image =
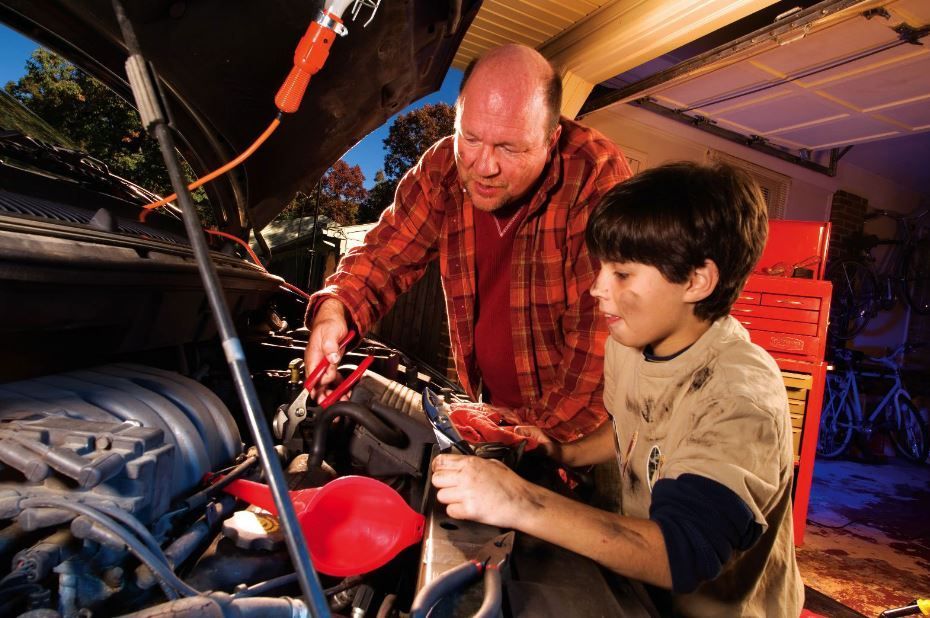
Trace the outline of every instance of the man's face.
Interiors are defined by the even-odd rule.
[[[546,132],[547,114],[541,96],[519,97],[500,89],[482,89],[480,83],[470,80],[463,93],[457,109],[454,143],[457,169],[461,181],[476,208],[485,211],[493,211],[526,195],[540,177],[547,160],[550,146],[557,140],[561,128],[557,126],[554,132]]]
[[[672,355],[694,342],[686,327],[693,322],[693,305],[685,300],[688,282],[678,284],[669,282],[656,267],[635,262],[614,262],[604,261],[590,291],[592,295],[598,302],[598,308],[606,320],[611,337],[625,346],[641,349],[651,344],[654,354],[660,356]]]

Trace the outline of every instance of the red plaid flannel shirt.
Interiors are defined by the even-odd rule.
[[[588,292],[600,266],[585,248],[584,231],[590,213],[606,190],[631,175],[627,163],[617,146],[598,132],[563,118],[561,137],[546,166],[538,189],[530,199],[528,212],[517,233],[513,251],[511,281],[511,319],[517,375],[525,407],[515,410],[486,407],[511,422],[538,425],[558,440],[573,440],[594,430],[608,417],[602,401],[604,344],[607,336],[605,322],[596,315],[596,303]],[[367,234],[363,246],[351,249],[310,304],[311,309],[325,297],[336,297],[346,306],[357,329],[364,334],[393,304],[398,296],[421,277],[428,263],[438,257],[445,296],[454,360],[460,383],[473,399],[480,393],[480,377],[474,358],[475,248],[473,205],[461,187],[455,165],[452,136],[437,142],[399,182],[393,205],[384,211],[377,226]]]

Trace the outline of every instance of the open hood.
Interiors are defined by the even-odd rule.
[[[286,206],[297,190],[311,188],[330,165],[358,141],[410,102],[438,89],[464,33],[479,6],[481,0],[384,0],[370,24],[363,28],[371,9],[363,7],[356,22],[345,12],[348,35],[335,41],[325,67],[312,79],[299,111],[284,115],[281,127],[241,166],[206,186],[221,227],[234,233],[250,226],[260,230]],[[161,78],[183,153],[199,176],[215,169],[247,148],[275,117],[274,96],[292,66],[295,46],[324,3],[318,0],[270,0],[262,2],[147,0],[123,0],[146,59],[152,62]],[[60,1],[56,0],[1,0],[0,20],[67,58],[132,102],[124,67],[127,53],[109,0]]]

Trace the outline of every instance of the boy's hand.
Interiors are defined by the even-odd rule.
[[[551,439],[541,428],[531,425],[518,425],[512,430],[518,435],[528,438],[531,442],[535,441],[539,448],[543,450],[544,454],[555,461],[562,462],[562,453],[561,444]]]
[[[504,528],[513,528],[520,519],[521,508],[541,508],[540,502],[531,500],[532,486],[518,476],[499,461],[470,456],[445,454],[437,456],[432,463],[432,484],[438,488],[437,499],[447,506],[447,516],[457,519],[467,519]]]

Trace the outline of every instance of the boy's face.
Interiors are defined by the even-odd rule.
[[[598,301],[598,309],[606,318],[611,338],[626,346],[641,349],[651,344],[654,355],[665,356],[673,354],[693,343],[700,335],[695,336],[695,328],[699,321],[695,318],[689,292],[691,281],[678,284],[669,282],[655,267],[635,262],[613,262],[603,261],[598,275],[589,293]]]

